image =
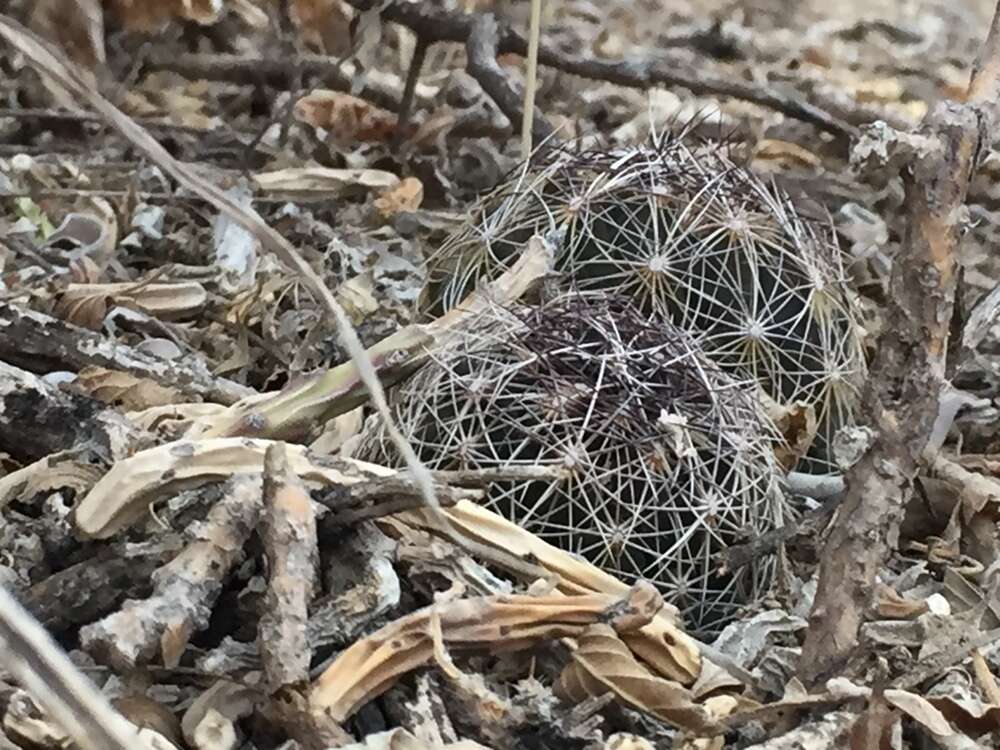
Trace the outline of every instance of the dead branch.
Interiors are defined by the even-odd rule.
[[[980,156],[992,142],[998,107],[997,94],[1000,59],[997,40],[1000,11],[998,4],[989,35],[973,73],[966,104],[942,102],[931,109],[916,137],[895,135],[882,145],[899,152],[909,164],[903,175],[907,221],[902,246],[893,266],[888,317],[862,398],[862,414],[870,415],[871,438],[846,476],[847,492],[823,553],[819,582],[799,669],[803,682],[814,685],[838,673],[857,645],[859,631],[873,598],[875,577],[896,542],[903,509],[912,491],[912,481],[926,458],[925,454],[940,407],[956,284],[956,256],[961,231],[959,215]]]
[[[94,556],[62,570],[37,583],[19,594],[22,604],[50,633],[59,634],[71,627],[86,624],[109,613],[127,598],[148,595],[150,587],[149,580],[155,569],[165,562],[170,546],[162,545],[157,550],[137,553],[132,551],[123,543],[102,548]]]
[[[308,646],[306,631],[309,604],[316,588],[319,559],[315,518],[309,494],[301,480],[289,467],[283,443],[274,443],[267,448],[264,460],[264,511],[262,517],[261,537],[269,567],[268,583],[264,599],[264,611],[258,624],[258,642],[267,682],[272,691],[290,685],[304,685],[308,680],[311,651]]]
[[[475,78],[486,93],[491,97],[511,123],[511,127],[517,127],[524,117],[523,100],[511,87],[506,76],[497,61],[499,34],[496,18],[490,13],[476,17],[472,23],[466,45],[468,62],[467,69],[470,75]],[[546,139],[554,132],[552,127],[540,112],[535,110],[532,120],[532,132],[536,142]]]
[[[754,103],[814,125],[824,131],[840,136],[855,136],[857,131],[854,125],[798,97],[727,78],[692,70],[684,61],[639,59],[610,62],[568,55],[543,41],[538,50],[538,64],[590,79],[606,81],[629,88],[647,89],[657,86],[684,88],[697,95],[730,97]],[[425,3],[408,3],[390,2],[381,11],[382,18],[407,27],[428,43],[449,42],[467,44],[480,18],[473,14],[454,14],[436,9]],[[498,25],[496,51],[500,54],[513,53],[524,57],[528,55],[529,45],[526,39],[507,25]],[[376,4],[371,0],[346,0],[349,4],[361,11],[369,10]],[[859,112],[856,119],[861,122],[869,122],[880,118],[876,113]]]
[[[80,630],[81,645],[97,658],[122,670],[130,670],[138,663],[146,663],[161,655],[165,666],[177,666],[192,634],[207,625],[212,607],[222,588],[222,582],[242,554],[243,545],[256,526],[262,503],[259,475],[236,475],[228,482],[223,499],[213,507],[205,521],[197,527],[197,537],[176,557],[153,574],[154,593],[149,599],[127,603],[121,610]]]
[[[129,373],[141,378],[147,378],[162,386],[176,390],[189,399],[197,401],[203,400],[229,405],[256,392],[234,382],[213,375],[205,362],[189,355],[180,360],[168,361],[142,352],[96,333],[41,313],[11,304],[0,306],[0,359],[30,371],[77,370],[94,366]]]
[[[350,92],[394,113],[402,108],[399,93],[367,81],[360,92],[352,92],[352,78],[346,74],[338,61],[323,55],[300,54],[295,62],[281,59],[221,54],[191,54],[182,56],[153,54],[143,63],[149,70],[172,72],[192,80],[215,80],[244,85],[265,85],[277,89],[293,91],[299,88],[296,79],[313,80],[324,87],[335,91]]]
[[[91,455],[108,462],[113,462],[153,443],[154,437],[138,427],[118,412],[91,398],[61,389],[35,375],[0,361],[0,451],[25,462],[35,462],[62,451],[79,450],[81,457]],[[29,466],[21,471],[7,475],[0,482],[0,509],[30,483],[31,475],[37,472]],[[0,308],[0,320],[5,313]]]

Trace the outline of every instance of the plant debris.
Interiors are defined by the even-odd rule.
[[[681,2],[433,0],[9,0],[0,12],[0,681],[0,750],[387,750],[632,750],[1000,748],[1000,388],[997,125],[1000,120],[1000,12],[984,0],[842,3]]]

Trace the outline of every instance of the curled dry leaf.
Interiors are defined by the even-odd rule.
[[[72,489],[79,495],[91,489],[101,476],[101,469],[86,461],[76,460],[74,452],[65,452],[50,455],[0,478],[0,508],[19,497],[28,498],[40,493],[65,488]]]
[[[393,113],[383,110],[360,98],[347,94],[330,90],[317,89],[298,100],[294,108],[294,115],[299,121],[327,131],[335,142],[355,144],[360,141],[367,142],[383,142],[388,140],[396,133],[397,117]]]
[[[400,184],[399,178],[390,172],[372,169],[338,169],[322,167],[300,167],[255,174],[254,179],[261,190],[278,195],[301,200],[310,198],[327,200],[332,195],[337,195],[351,190],[368,189],[381,190],[393,188]]]
[[[261,472],[265,452],[271,441],[236,438],[220,438],[200,441],[176,441],[142,451],[115,464],[82,500],[74,511],[74,522],[81,535],[90,538],[106,538],[140,519],[151,503],[171,493],[229,477],[236,473]],[[308,451],[302,446],[288,446],[287,453],[290,469],[305,480],[327,484],[350,485],[371,477],[386,476],[394,473],[389,469],[348,459],[326,458],[323,465],[314,462]]]
[[[461,544],[464,539],[470,541],[478,550],[484,546],[500,550],[524,560],[531,560],[557,577],[559,590],[567,594],[598,592],[621,597],[630,589],[626,584],[588,562],[555,547],[500,516],[469,501],[461,501],[454,506],[443,510],[457,536],[449,537],[450,541]],[[635,631],[622,635],[629,648],[662,677],[686,685],[692,685],[701,673],[701,660],[697,646],[674,622],[671,607],[666,604],[650,623]],[[410,511],[396,516],[408,524],[434,532],[438,528],[433,518],[424,511]]]
[[[942,713],[925,698],[905,690],[887,689],[883,695],[886,702],[906,714],[928,730],[931,734],[941,737],[947,737],[953,735],[955,731]]]
[[[414,212],[420,207],[423,197],[423,186],[420,180],[414,177],[406,177],[399,185],[384,191],[374,202],[374,206],[383,219],[390,219],[400,212]]]
[[[632,652],[608,625],[602,623],[591,626],[578,638],[572,661],[562,672],[559,682],[559,692],[567,699],[577,703],[610,691],[625,703],[682,729],[708,735],[720,734],[724,731],[705,707],[695,703],[690,691],[676,682],[655,675],[647,668],[638,662]]]
[[[182,733],[189,746],[201,750],[229,750],[236,747],[238,736],[235,724],[239,719],[249,715],[263,699],[263,695],[252,688],[226,680],[219,680],[196,699],[186,711],[181,722]]]
[[[118,233],[117,220],[111,207],[105,201],[95,202],[95,211],[91,213],[70,213],[47,239],[44,250],[53,257],[55,264],[72,267],[76,264],[89,262],[98,276],[102,274],[114,256]]]
[[[616,616],[627,626],[634,626],[627,613],[644,607],[642,601],[647,592],[638,587],[626,599],[604,594],[537,597],[523,595],[478,597],[439,603],[398,619],[345,650],[315,682],[310,697],[313,708],[340,723],[365,703],[383,692],[409,671],[432,663],[435,659],[435,638],[432,632],[440,634],[441,643],[448,649],[496,652],[521,650],[542,641],[580,635],[587,626],[607,616]]]
[[[197,315],[204,307],[207,301],[207,292],[199,282],[176,282],[143,284],[127,283],[87,284],[70,284],[60,296],[57,308],[60,317],[79,325],[86,325],[77,318],[77,311],[98,305],[106,311],[109,303],[137,309],[162,320],[182,320]]]

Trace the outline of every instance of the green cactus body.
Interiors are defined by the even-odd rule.
[[[811,468],[826,468],[833,433],[851,420],[864,367],[861,340],[834,237],[828,223],[804,220],[778,190],[730,161],[719,144],[690,145],[678,137],[654,145],[595,152],[555,152],[487,197],[470,224],[451,238],[431,260],[427,311],[435,314],[454,306],[482,279],[491,279],[511,265],[532,234],[561,230],[563,238],[555,261],[561,288],[583,292],[611,292],[632,299],[644,312],[657,314],[694,336],[711,360],[740,378],[752,378],[779,404],[802,402],[816,410],[818,429]]]
[[[581,556],[628,582],[641,577],[654,582],[699,633],[712,634],[767,589],[772,562],[764,560],[730,574],[719,573],[719,552],[784,523],[786,508],[772,449],[776,436],[760,413],[752,387],[738,382],[706,359],[690,336],[653,314],[643,313],[619,296],[570,295],[537,307],[488,310],[456,341],[393,393],[396,422],[429,468],[465,469],[544,465],[566,469],[560,480],[492,484],[485,505],[550,543]],[[366,460],[403,465],[382,425],[371,423],[356,454]]]

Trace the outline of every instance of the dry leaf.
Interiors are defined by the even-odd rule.
[[[559,590],[570,595],[597,591],[622,597],[630,589],[625,583],[588,562],[544,542],[515,524],[471,502],[462,501],[444,511],[457,537],[450,540],[457,543],[467,538],[480,548],[485,545],[536,563],[557,577]],[[701,661],[698,648],[684,632],[674,624],[674,609],[667,604],[652,622],[637,631],[624,634],[623,639],[631,650],[662,677],[686,685],[693,684],[701,672]],[[433,532],[437,528],[433,518],[423,511],[413,511],[396,515],[407,523]]]
[[[220,438],[200,441],[176,441],[139,452],[115,464],[112,468],[77,505],[73,517],[75,525],[82,535],[91,538],[105,538],[135,522],[145,514],[150,504],[166,494],[227,478],[235,474],[262,471],[265,452],[271,441],[236,438]],[[324,460],[328,467],[314,463],[305,447],[290,445],[287,452],[290,468],[305,481],[326,484],[350,485],[372,477],[392,475],[392,470],[359,461],[331,457]]]
[[[82,369],[78,375],[77,384],[96,399],[110,405],[120,405],[129,410],[139,410],[176,403],[184,399],[180,391],[162,386],[150,379],[137,377],[128,373],[94,366]]]
[[[220,18],[223,8],[223,0],[104,0],[105,7],[109,9],[128,30],[144,32],[155,32],[160,30],[173,19],[191,20],[204,25],[214,24]]]
[[[423,200],[423,186],[419,179],[412,177],[407,177],[398,185],[385,191],[375,200],[373,205],[382,217],[387,220],[391,219],[400,212],[412,212],[418,210]]]
[[[35,0],[29,23],[31,28],[60,47],[72,61],[87,69],[93,69],[105,63],[104,32],[104,20],[100,0]]]
[[[883,695],[887,703],[898,709],[926,728],[934,735],[945,737],[955,734],[954,730],[941,712],[925,698],[905,690],[887,689]]]
[[[291,198],[304,199],[312,198],[327,200],[333,195],[338,195],[350,190],[389,189],[401,184],[399,178],[390,172],[372,169],[337,169],[321,167],[302,167],[255,174],[253,179],[262,190]]]
[[[354,16],[354,10],[341,0],[291,0],[288,8],[290,17],[304,43],[317,52],[336,58],[345,58],[351,53],[353,45],[351,29],[351,22]]]
[[[899,717],[898,712],[894,711],[882,697],[878,696],[873,698],[851,727],[850,740],[850,750],[896,750],[896,745],[893,740],[894,736],[899,730]]]
[[[757,145],[753,158],[753,167],[767,171],[776,171],[790,168],[809,169],[815,169],[821,167],[821,161],[819,157],[799,145],[785,141],[769,139],[762,139]]]
[[[50,455],[0,478],[0,510],[11,501],[20,497],[31,497],[39,493],[66,488],[73,489],[79,496],[91,489],[101,477],[101,469],[87,462],[76,460],[71,451]]]
[[[927,600],[916,600],[908,599],[900,595],[891,587],[882,583],[876,583],[876,610],[880,618],[891,619],[913,619],[929,610]]]
[[[109,306],[116,305],[137,309],[159,319],[171,321],[190,318],[202,311],[207,301],[207,292],[199,282],[173,282],[169,283],[147,283],[70,284],[60,296],[56,308],[60,317],[70,322],[96,330],[100,327]]]
[[[431,625],[432,621],[445,647],[455,650],[481,650],[494,653],[521,650],[542,641],[580,635],[587,626],[622,609],[623,599],[603,594],[588,595],[535,597],[523,595],[478,597],[439,603],[402,617],[344,650],[315,682],[310,697],[312,707],[338,723],[346,719],[365,703],[383,692],[409,671],[432,663],[436,657]],[[628,622],[630,612],[641,608],[651,586],[644,584],[630,591],[626,601],[624,622]]]
[[[573,659],[560,676],[559,685],[562,695],[575,703],[611,691],[622,701],[673,725],[690,731],[721,735],[722,730],[703,706],[695,704],[690,691],[678,684],[655,675],[637,661],[630,650],[610,627],[602,623],[590,627],[578,640]]]
[[[329,132],[335,142],[354,145],[358,142],[383,142],[388,140],[396,133],[397,115],[379,108],[364,100],[351,95],[330,90],[317,89],[298,100],[294,108],[295,117],[300,121]]]

